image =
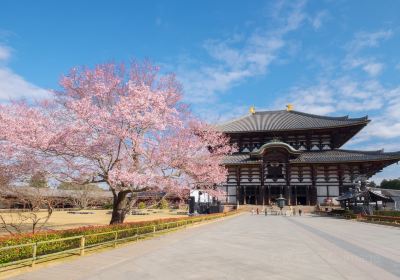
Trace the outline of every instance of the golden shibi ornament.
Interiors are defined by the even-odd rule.
[[[286,107],[287,111],[292,111],[294,108],[295,107],[291,104],[287,104]]]
[[[255,114],[256,110],[255,112],[255,106],[254,105],[250,107],[249,111],[251,114]]]

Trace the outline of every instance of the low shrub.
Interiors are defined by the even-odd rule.
[[[146,206],[145,202],[140,202],[138,205],[138,209],[145,209],[146,207]]]
[[[163,198],[159,203],[158,206],[159,209],[167,209],[169,208],[169,204],[167,200]]]
[[[383,216],[389,216],[396,217],[400,217],[400,211],[396,211],[384,210],[380,210],[378,211],[374,211],[374,215]]]

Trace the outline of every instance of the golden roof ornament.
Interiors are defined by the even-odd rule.
[[[250,107],[249,111],[251,114],[255,114],[256,110],[255,112],[255,106],[254,105]]]
[[[287,104],[286,106],[286,110],[288,111],[292,111],[294,108],[295,107],[291,104]]]

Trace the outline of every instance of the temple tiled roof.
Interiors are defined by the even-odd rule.
[[[240,154],[235,154],[224,157],[223,164],[229,165],[230,164],[257,164],[261,163],[262,160],[260,159],[251,159],[249,154],[247,153],[243,154],[242,153]]]
[[[370,161],[395,160],[400,160],[400,152],[392,152],[384,153],[383,150],[375,151],[359,151],[351,150],[333,149],[335,150],[311,151],[306,151],[300,154],[300,156],[290,162],[294,163],[313,163],[336,162],[347,162]]]
[[[312,151],[303,151],[297,158],[290,161],[290,163],[324,163],[335,162],[333,163],[342,162],[354,162],[377,161],[400,161],[400,152],[391,152],[385,153],[381,150],[377,151],[354,151],[350,150],[334,149],[335,150]],[[232,164],[256,164],[261,162],[261,160],[251,158],[249,153],[240,153],[228,156],[224,159],[223,164],[229,165]]]
[[[219,131],[226,132],[246,132],[269,131],[303,130],[308,129],[316,129],[351,126],[359,124],[364,125],[368,123],[369,121],[367,116],[359,118],[348,118],[348,116],[338,117],[332,117],[316,115],[295,111],[279,110],[281,111],[262,111],[247,115],[241,118],[217,125],[216,127]]]

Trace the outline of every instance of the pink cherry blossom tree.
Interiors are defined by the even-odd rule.
[[[16,159],[31,158],[40,168],[58,180],[83,183],[103,183],[109,187],[114,196],[111,224],[123,222],[135,193],[147,190],[162,190],[179,193],[186,189],[196,187],[215,189],[215,185],[226,180],[226,170],[220,165],[223,156],[233,151],[227,138],[209,126],[198,121],[187,111],[186,107],[181,101],[181,87],[173,75],[160,75],[159,69],[148,62],[131,64],[128,70],[122,65],[109,64],[99,65],[92,69],[84,68],[74,69],[60,80],[62,90],[54,92],[53,98],[34,105],[21,102],[0,106],[0,145],[8,152],[8,156]]]

